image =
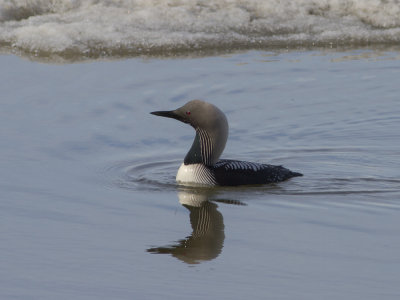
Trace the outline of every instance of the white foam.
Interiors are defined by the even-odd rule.
[[[109,55],[165,54],[183,51],[244,48],[292,47],[300,45],[307,46],[317,45],[324,46],[334,43],[343,46],[372,43],[400,43],[400,3],[396,0],[268,0],[203,0],[136,0],[115,1],[107,0],[12,0],[0,0],[0,45],[11,47],[24,52],[54,54],[63,56],[74,55],[90,56]]]

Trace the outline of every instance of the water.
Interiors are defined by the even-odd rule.
[[[400,295],[399,280],[400,247],[399,234],[400,223],[399,136],[400,113],[398,80],[400,73],[399,52],[355,49],[347,52],[313,51],[253,51],[221,56],[185,59],[130,59],[69,64],[42,64],[7,55],[0,56],[0,84],[1,88],[0,133],[0,299],[155,299],[160,298],[271,299],[398,299]],[[149,115],[150,111],[177,108],[192,98],[201,98],[214,103],[226,113],[230,126],[230,135],[223,157],[284,165],[305,175],[279,184],[254,187],[195,189],[178,187],[173,178],[194,137],[193,129],[182,123]]]
[[[143,1],[73,0],[0,0],[0,46],[4,51],[27,55],[35,59],[56,61],[79,60],[101,57],[121,57],[143,55],[161,56],[192,55],[202,55],[212,53],[223,53],[237,49],[305,48],[326,47],[342,48],[357,47],[369,45],[392,46],[397,47],[400,40],[400,6],[397,0],[327,0],[323,1],[305,0],[286,1],[276,0],[265,1],[261,0],[216,0],[200,1],[196,0],[170,1],[147,0]]]
[[[400,8],[398,1],[103,1],[40,1],[0,0],[0,164],[0,299],[272,299],[398,299],[400,295],[400,252],[399,229],[400,167],[399,32]],[[213,102],[226,113],[230,126],[230,135],[223,157],[283,165],[304,175],[279,184],[261,186],[226,188],[184,188],[175,184],[175,174],[194,137],[193,129],[182,123],[153,116],[148,112],[178,108],[193,97]]]

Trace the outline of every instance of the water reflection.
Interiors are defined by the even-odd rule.
[[[221,253],[223,246],[225,237],[223,217],[221,213],[217,210],[218,206],[214,201],[232,204],[242,204],[238,201],[220,200],[209,201],[210,194],[205,191],[180,190],[178,194],[179,202],[190,211],[190,222],[193,231],[190,236],[178,241],[172,245],[147,249],[148,252],[158,254],[169,254],[188,264],[195,264],[214,259]]]

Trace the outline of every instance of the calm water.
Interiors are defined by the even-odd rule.
[[[400,295],[400,145],[399,52],[353,50],[346,52],[248,52],[222,56],[191,59],[131,59],[60,65],[34,63],[14,56],[0,55],[0,86],[2,91],[0,117],[0,299],[248,299],[398,299]],[[200,189],[180,188],[175,183],[175,174],[194,137],[193,129],[179,122],[150,115],[150,111],[176,108],[192,98],[200,98],[214,103],[226,113],[230,126],[230,136],[223,157],[284,165],[305,175],[280,184],[255,187]]]

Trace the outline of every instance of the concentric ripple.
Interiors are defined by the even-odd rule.
[[[133,190],[175,190],[177,186],[175,179],[176,172],[180,164],[180,160],[176,159],[168,160],[157,160],[154,158],[149,158],[144,160],[129,160],[117,162],[105,168],[104,169],[105,176],[107,181],[106,185]]]
[[[312,157],[313,161],[299,167],[305,176],[276,184],[253,186],[225,187],[201,188],[214,195],[213,199],[233,199],[237,200],[263,198],[267,197],[274,198],[280,195],[294,196],[305,200],[309,198],[323,200],[329,198],[345,198],[376,202],[381,204],[398,206],[395,198],[400,192],[400,180],[392,177],[387,178],[376,176],[359,176],[361,172],[344,172],[346,162],[334,157],[334,153],[330,153],[330,159],[335,158],[335,169],[331,163],[329,168],[325,173],[310,167],[304,169],[304,165],[313,166],[320,160],[319,165],[327,164],[328,157],[322,152],[316,152]],[[113,162],[102,170],[105,185],[114,188],[121,188],[136,191],[168,191],[175,192],[183,188],[175,182],[175,175],[181,163],[181,159],[176,157],[162,156],[155,157],[143,157],[132,160]],[[284,157],[289,164],[292,160],[306,162],[311,157],[299,150],[298,158]],[[347,150],[346,155],[350,155]]]

